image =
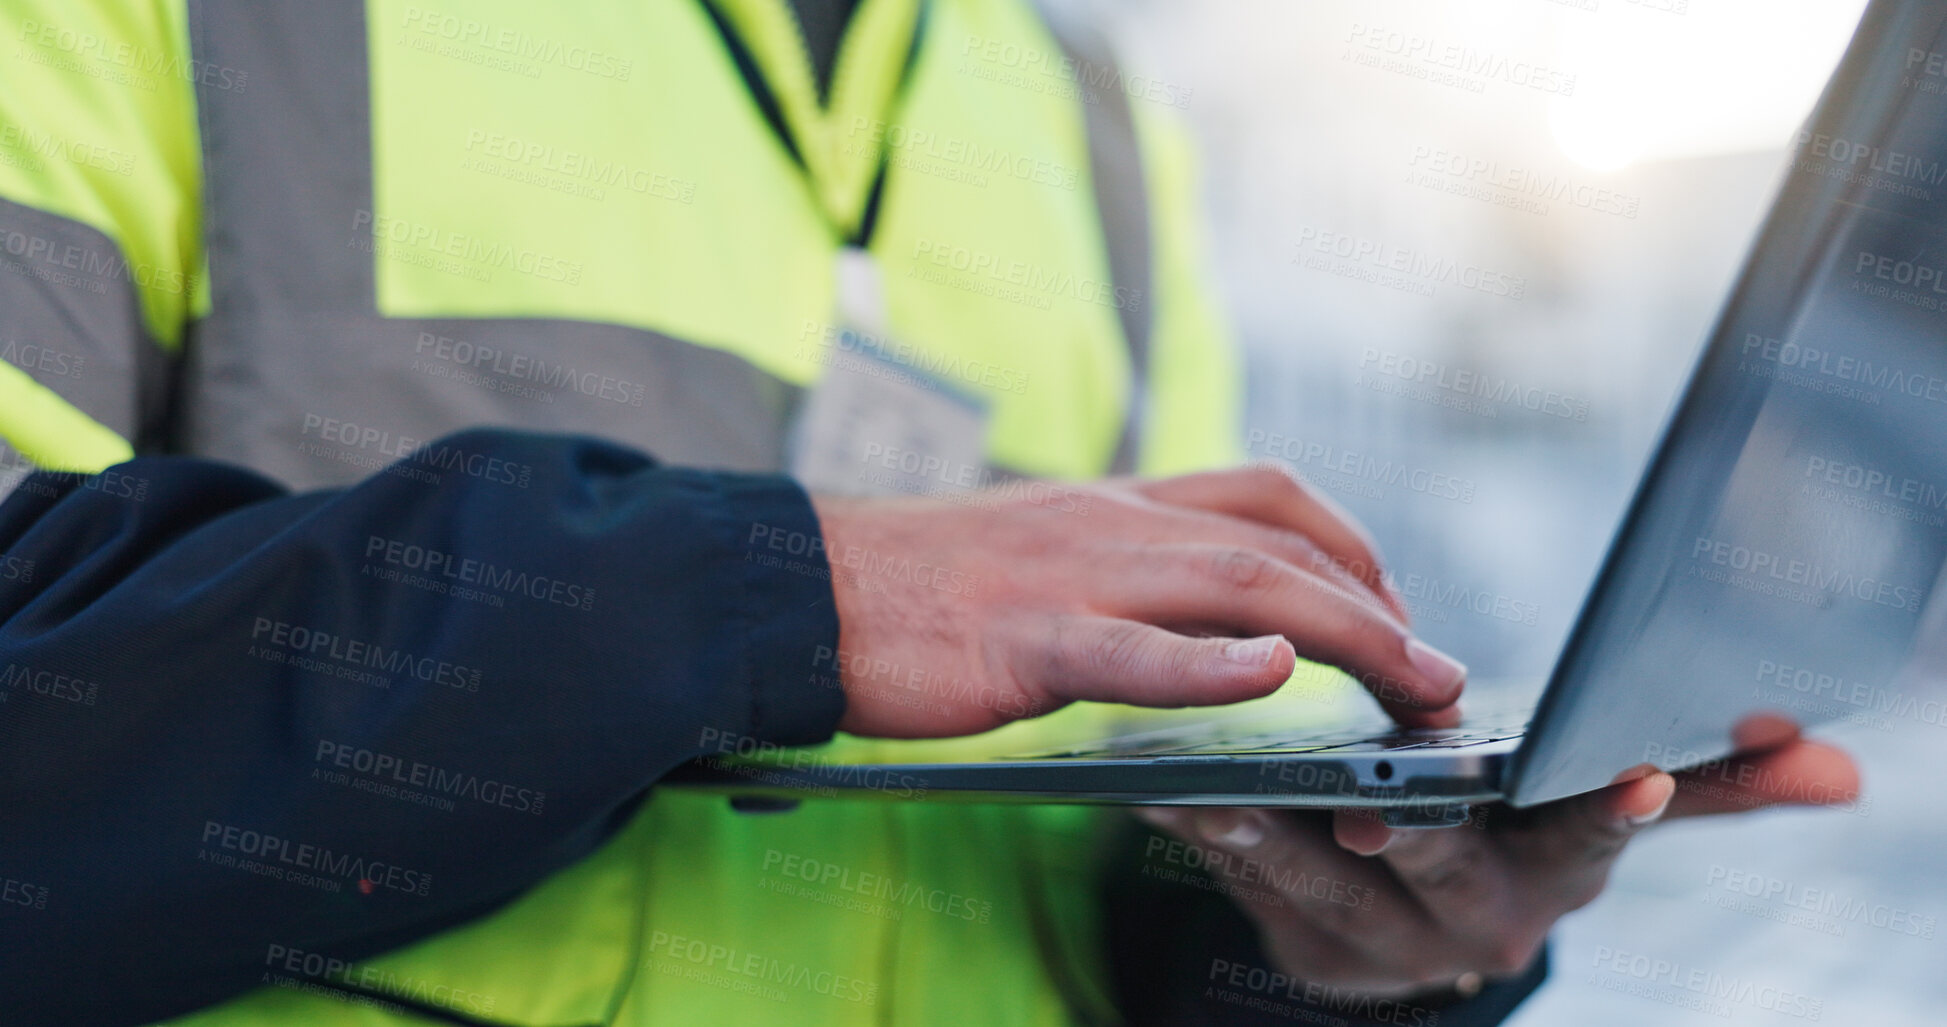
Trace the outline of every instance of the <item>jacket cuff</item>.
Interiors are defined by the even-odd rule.
[[[744,560],[745,666],[749,695],[748,734],[755,739],[786,746],[815,744],[830,740],[847,706],[834,666],[839,632],[831,572],[815,510],[802,486],[784,476],[726,475],[719,479],[740,559]]]

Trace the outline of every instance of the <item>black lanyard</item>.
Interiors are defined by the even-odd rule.
[[[780,103],[752,53],[711,0],[697,0],[710,18],[739,72],[748,92],[775,136],[785,148],[809,183],[811,172],[784,117]],[[865,249],[875,228],[889,162],[889,145],[882,144],[872,183],[857,228],[844,239],[847,245]],[[899,81],[889,109],[897,108],[911,79],[911,75],[929,19],[930,0],[919,0],[913,31]],[[820,201],[821,216],[831,220]],[[842,31],[839,46],[842,54],[844,42]],[[833,225],[835,234],[845,234]]]

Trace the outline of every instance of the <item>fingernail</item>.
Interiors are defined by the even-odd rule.
[[[1451,657],[1429,646],[1417,638],[1409,639],[1406,650],[1410,664],[1443,692],[1451,692],[1459,686],[1466,674],[1466,666]]]
[[[1260,668],[1268,665],[1277,651],[1283,636],[1278,635],[1269,635],[1247,640],[1232,641],[1224,647],[1223,655],[1226,660],[1233,663],[1254,668]]]
[[[1396,837],[1396,832],[1388,829],[1376,847],[1364,850],[1358,849],[1348,845],[1342,845],[1346,850],[1365,857],[1374,857],[1380,855],[1392,844]]]
[[[1648,813],[1638,816],[1625,816],[1626,823],[1633,828],[1640,828],[1653,823],[1660,819],[1667,810],[1674,795],[1674,790],[1671,795],[1667,796],[1655,809]]]
[[[1166,830],[1173,828],[1180,824],[1184,815],[1183,811],[1165,807],[1144,806],[1136,808],[1134,815],[1155,827]]]
[[[1203,825],[1203,837],[1212,844],[1235,850],[1253,848],[1265,838],[1263,828],[1248,814],[1238,814],[1226,829],[1223,818],[1214,816],[1206,819]]]

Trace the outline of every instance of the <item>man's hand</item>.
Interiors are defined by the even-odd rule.
[[[836,661],[849,704],[842,730],[897,738],[972,734],[1084,699],[1162,707],[1226,704],[1269,694],[1290,677],[1298,654],[1341,667],[1363,682],[1397,720],[1426,727],[1451,725],[1465,672],[1463,665],[1417,641],[1406,626],[1405,608],[1385,587],[1369,537],[1332,504],[1281,470],[1258,467],[1158,480],[1023,489],[1022,496],[986,510],[918,499],[814,499],[832,569],[841,634]]]
[[[1555,921],[1598,895],[1625,843],[1656,819],[1754,809],[1786,802],[1846,803],[1858,794],[1858,773],[1849,757],[1837,749],[1799,739],[1794,728],[1762,731],[1769,748],[1676,776],[1654,771],[1602,790],[1527,810],[1493,809],[1484,824],[1440,829],[1389,830],[1368,812],[1302,813],[1241,809],[1144,809],[1143,818],[1191,843],[1238,857],[1203,861],[1248,894],[1272,893],[1276,900],[1238,900],[1258,927],[1266,951],[1285,971],[1302,980],[1399,999],[1472,976],[1472,980],[1515,973],[1530,964]]]

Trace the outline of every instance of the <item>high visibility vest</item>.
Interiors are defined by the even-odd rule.
[[[345,484],[383,466],[399,444],[482,423],[591,433],[641,446],[670,462],[755,470],[780,468],[791,413],[835,356],[833,257],[846,240],[864,237],[881,270],[891,358],[947,379],[988,404],[987,462],[1014,474],[1086,479],[1117,466],[1163,475],[1235,459],[1238,376],[1200,266],[1187,153],[1150,90],[1056,33],[1022,0],[863,0],[822,108],[808,75],[790,65],[793,25],[782,0],[535,5],[514,0],[368,0],[360,4],[251,0],[30,0],[9,5],[0,94],[0,216],[0,292],[28,281],[65,299],[41,327],[90,369],[79,377],[0,362],[0,430],[6,467],[99,468],[135,450],[162,446],[253,466],[299,487]],[[388,954],[350,963],[294,944],[266,955],[263,988],[177,1024],[422,1024],[428,1011],[462,1022],[526,1025],[745,1023],[1061,1024],[1112,1020],[1094,906],[1104,813],[1087,809],[812,799],[788,814],[740,815],[718,797],[657,790],[602,848],[491,915]],[[1037,722],[1006,727],[1031,748]],[[902,745],[840,738],[834,747]]]

